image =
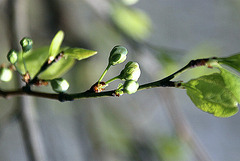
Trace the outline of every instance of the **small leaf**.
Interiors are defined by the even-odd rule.
[[[233,55],[229,57],[224,58],[220,58],[216,59],[218,60],[220,64],[224,64],[229,66],[239,71],[240,73],[240,53]]]
[[[55,36],[52,41],[49,49],[49,56],[55,57],[59,52],[60,47],[64,38],[64,33],[61,29]]]
[[[41,67],[48,58],[48,53],[49,47],[43,47],[41,48],[35,49],[28,52],[23,55],[25,60],[26,66],[31,78],[33,78],[40,69]],[[21,55],[18,60],[16,65],[20,73],[24,73],[25,70],[24,67]]]
[[[57,78],[61,76],[66,72],[74,65],[75,61],[74,59],[70,58],[61,58],[58,62],[53,64],[45,71],[39,75],[39,78],[42,79],[47,80],[51,80]]]
[[[89,50],[81,48],[68,48],[64,50],[64,54],[65,56],[79,60],[85,59],[94,55],[97,54],[97,51]]]
[[[212,73],[214,74],[207,75],[194,79],[193,79],[186,83],[183,83],[183,85],[186,89],[188,95],[196,106],[200,109],[204,111],[212,114],[217,117],[229,117],[237,113],[238,111],[238,102],[231,89],[227,88],[227,87],[221,74],[217,73]]]
[[[35,78],[34,77],[40,69],[43,64],[47,61],[48,57],[48,55],[49,47],[44,47],[36,49],[30,51],[30,52],[24,54],[24,58],[26,63],[27,69],[29,73],[31,78]],[[69,57],[70,58],[63,58],[49,67],[48,69],[39,75],[39,78],[42,79],[48,79],[46,80],[53,79],[59,77],[70,69],[74,64],[75,60]],[[24,69],[24,66],[21,57],[20,57],[17,63],[17,66],[21,73],[23,73]]]

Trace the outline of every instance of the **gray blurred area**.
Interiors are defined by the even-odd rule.
[[[0,161],[25,161],[29,160],[66,161],[211,161],[238,161],[240,156],[240,120],[239,113],[229,118],[217,118],[196,108],[187,95],[185,90],[169,88],[156,88],[137,92],[132,95],[124,95],[118,98],[100,98],[82,99],[70,102],[59,102],[54,100],[24,96],[6,99],[0,98]],[[63,77],[69,81],[70,85],[69,93],[75,93],[87,90],[97,81],[107,64],[109,53],[113,46],[121,44],[129,49],[128,60],[139,62],[142,73],[139,80],[140,84],[160,79],[174,72],[192,59],[215,56],[227,56],[240,51],[240,0],[142,0],[131,6],[124,5],[120,0],[35,0],[0,0],[0,64],[7,62],[6,55],[12,45],[10,19],[12,13],[8,6],[14,6],[16,18],[12,21],[17,21],[11,25],[17,24],[17,43],[24,35],[32,38],[34,42],[34,48],[49,45],[53,37],[60,28],[66,33],[63,45],[67,46],[84,48],[98,51],[97,55],[88,59],[77,62],[73,68],[67,73]],[[131,10],[136,10],[140,11],[149,18],[149,35],[142,38],[135,37],[125,32],[115,23],[112,12],[116,3]],[[31,122],[29,126],[33,125],[33,139],[38,141],[35,143],[26,143],[29,137],[22,120],[22,110],[28,113]],[[104,80],[110,79],[118,74],[125,65],[111,67]],[[188,72],[178,79],[188,80],[206,71],[201,69]],[[18,83],[16,76],[12,82],[0,84],[0,89],[17,89]],[[33,157],[33,153],[29,144],[37,145],[36,152],[38,157]],[[41,89],[34,86],[34,90],[52,92],[49,86]],[[108,89],[115,89],[118,82],[112,84]]]

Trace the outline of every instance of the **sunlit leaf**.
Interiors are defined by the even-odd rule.
[[[237,113],[238,111],[238,102],[232,91],[228,88],[227,87],[221,74],[217,73],[213,73],[215,74],[207,75],[203,76],[195,79],[193,79],[188,82],[183,84],[183,86],[185,86],[188,95],[196,106],[200,109],[204,111],[212,114],[217,117],[229,117]]]
[[[41,48],[35,49],[28,52],[24,54],[24,58],[28,72],[29,72],[31,78],[33,78],[40,69],[41,67],[48,58],[48,55],[49,47],[43,47]],[[23,73],[25,72],[24,67],[21,56],[20,56],[17,63],[17,66],[21,73]]]
[[[148,16],[143,12],[139,10],[132,8],[130,9],[124,6],[120,5],[116,5],[114,6],[113,7],[112,14],[112,18],[116,25],[127,34],[133,38],[136,39],[142,39],[149,35],[151,26],[151,22]]]
[[[62,58],[62,59],[52,65],[45,71],[39,75],[39,78],[42,79],[50,80],[56,78],[60,77],[62,75],[66,72],[74,65],[75,61],[75,59],[71,58]]]
[[[64,50],[64,54],[65,56],[79,60],[85,59],[94,55],[97,54],[97,51],[89,50],[81,48],[68,48]]]
[[[52,41],[49,49],[49,56],[51,56],[55,57],[59,52],[59,50],[61,46],[62,42],[64,38],[64,33],[61,29],[55,36]]]
[[[239,71],[240,73],[240,53],[233,55],[229,57],[223,58],[218,58],[219,63],[227,65]]]
[[[221,72],[220,74],[222,75],[224,81],[226,86],[233,94],[238,102],[240,102],[240,77],[235,74],[234,74],[231,72],[223,68],[220,68]]]
[[[49,47],[44,47],[42,48],[36,49],[24,54],[24,58],[26,63],[26,66],[31,78],[33,78],[37,73],[40,69],[43,64],[47,61],[48,57],[48,55]],[[60,76],[70,69],[74,63],[75,61],[74,59],[69,57],[70,58],[63,58],[56,63],[55,63],[51,66],[38,77],[41,79],[47,79],[47,80],[56,78]],[[18,69],[23,73],[25,72],[24,67],[22,61],[22,59],[19,59],[17,65]]]

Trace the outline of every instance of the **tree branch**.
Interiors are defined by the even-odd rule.
[[[38,97],[52,99],[58,100],[62,102],[67,101],[71,101],[79,99],[88,98],[107,97],[111,97],[116,96],[115,94],[115,90],[100,92],[101,93],[96,93],[92,90],[91,89],[84,92],[72,94],[62,93],[57,94],[51,93],[47,93],[43,92],[33,91],[25,86],[25,87],[22,88],[17,90],[10,91],[6,91],[0,90],[0,97],[9,98],[9,97],[25,95]],[[152,88],[161,87],[177,87],[181,86],[181,82],[179,81],[173,82],[175,81],[170,81],[178,75],[191,68],[207,65],[207,63],[211,60],[216,59],[214,56],[213,58],[209,58],[192,60],[185,66],[179,70],[172,74],[160,80],[140,85],[138,89],[138,91]],[[208,65],[208,66],[206,67],[212,67]]]

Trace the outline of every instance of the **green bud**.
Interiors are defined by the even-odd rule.
[[[0,80],[6,82],[10,81],[12,78],[12,71],[10,69],[3,67],[1,67],[0,70]]]
[[[140,65],[136,62],[133,62],[132,61],[128,62],[125,66],[125,68],[121,71],[120,75],[120,79],[127,80],[132,80],[137,81],[140,76],[141,72],[139,66]]]
[[[58,93],[64,92],[67,91],[68,87],[69,89],[69,84],[65,79],[61,78],[57,78],[52,80],[51,79],[51,83],[50,81],[53,90]]]
[[[125,61],[126,59],[127,54],[128,52],[126,48],[122,46],[118,45],[119,46],[115,46],[110,53],[109,59],[109,63],[110,65],[114,65],[119,64]]]
[[[123,92],[128,94],[132,94],[136,92],[138,89],[139,85],[136,81],[132,80],[129,80],[125,81],[125,82],[123,86]]]
[[[9,51],[7,57],[8,61],[12,64],[15,64],[17,62],[18,58],[18,53],[14,50],[13,49]]]
[[[23,52],[27,52],[32,49],[33,42],[32,39],[25,37],[20,41],[20,43],[22,47]]]

